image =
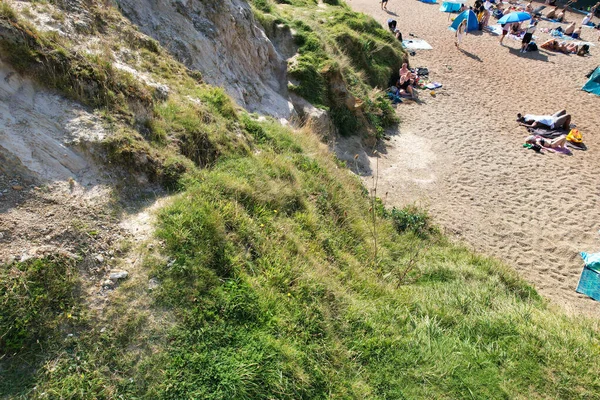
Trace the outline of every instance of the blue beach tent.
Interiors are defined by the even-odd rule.
[[[440,6],[440,11],[450,13],[459,11],[461,7],[461,3],[448,1],[443,1],[441,8]]]
[[[582,90],[592,93],[596,94],[596,95],[600,96],[600,66],[596,68],[596,69],[592,74],[589,79],[587,83],[582,87]]]
[[[457,16],[450,27],[451,30],[456,31],[460,23],[466,18],[467,20],[467,32],[479,30],[479,23],[477,18],[475,14],[472,10],[466,10]]]

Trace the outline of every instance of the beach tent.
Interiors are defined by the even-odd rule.
[[[443,1],[441,8],[440,6],[440,11],[450,13],[459,11],[461,7],[462,2],[448,1]],[[463,1],[465,0],[460,0]]]
[[[600,96],[600,66],[596,68],[596,69],[591,75],[587,83],[583,86],[582,90],[592,93],[593,93]]]
[[[465,19],[467,19],[467,32],[479,30],[479,23],[477,18],[475,14],[472,10],[466,10],[457,16],[450,27],[451,30],[456,31],[460,23]]]

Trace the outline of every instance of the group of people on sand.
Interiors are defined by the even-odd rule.
[[[414,88],[415,84],[416,84],[417,76],[408,68],[407,63],[403,63],[399,71],[399,78],[393,88],[395,88],[398,95],[402,95],[402,94],[410,96],[413,99],[417,99],[417,94]]]
[[[552,115],[536,115],[526,114],[528,115],[517,114],[517,121],[520,125],[533,129],[540,128],[548,130],[562,130],[568,132],[571,126],[571,116],[563,109]],[[550,151],[557,151],[565,153],[571,153],[567,148],[567,134],[562,134],[557,137],[549,139],[539,135],[530,135],[525,140],[526,144],[532,146],[533,149],[540,151],[543,149]]]

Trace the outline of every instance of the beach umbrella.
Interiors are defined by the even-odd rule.
[[[516,23],[522,22],[528,20],[532,18],[530,14],[526,12],[513,12],[511,13],[506,15],[499,19],[498,22],[499,24]]]

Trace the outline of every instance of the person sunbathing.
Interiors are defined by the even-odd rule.
[[[557,51],[562,52],[566,54],[576,53],[580,50],[578,46],[574,44],[568,44],[564,41],[559,43],[556,39],[550,39],[543,43],[540,47],[546,50]]]
[[[542,48],[542,49],[554,51],[558,51],[558,41],[554,39],[550,39],[548,40],[539,46]]]
[[[564,31],[564,34],[567,35],[572,35],[572,34],[575,30],[576,25],[575,22],[573,22],[567,26]]]
[[[573,39],[577,39],[581,38],[581,32],[582,28],[581,27],[577,27],[571,35]]]
[[[554,19],[556,16],[559,9],[559,8],[557,5],[556,7],[547,13],[546,16],[547,19]]]
[[[399,86],[398,84],[399,89],[403,90],[410,95],[412,99],[416,99],[417,97],[413,87],[414,81],[412,73],[409,71],[408,73],[402,76],[401,77],[399,81]]]
[[[558,14],[556,15],[555,20],[559,22],[566,22],[565,17],[565,10],[563,10]]]
[[[567,148],[567,144],[566,135],[562,135],[556,138],[552,139],[546,139],[540,136],[532,135],[526,138],[526,143],[533,145],[537,145],[541,147],[550,151],[555,151],[559,150],[571,152]]]
[[[559,46],[558,50],[566,54],[574,54],[578,53],[579,49],[579,46],[572,43],[568,43],[565,41],[559,42]]]
[[[517,116],[517,121],[521,125],[530,128],[561,129],[568,130],[570,127],[571,119],[571,115],[566,113],[566,110],[562,110],[552,115],[530,115],[532,114],[523,115],[519,113]]]

